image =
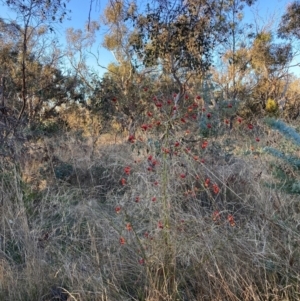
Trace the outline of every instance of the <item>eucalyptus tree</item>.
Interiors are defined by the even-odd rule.
[[[221,43],[225,43],[235,32],[236,25],[238,21],[237,15],[243,8],[242,3],[249,5],[253,4],[255,0],[236,1],[230,0],[219,1],[213,0],[199,0],[183,1],[179,0],[173,1],[163,0],[159,0],[152,3],[147,3],[146,8],[139,13],[137,10],[129,13],[126,18],[132,21],[135,29],[134,33],[131,37],[131,42],[132,50],[143,62],[145,66],[159,65],[163,71],[172,75],[179,87],[180,95],[184,95],[185,84],[189,78],[198,74],[204,74],[211,66],[215,49]],[[230,14],[228,13],[231,9],[233,12],[233,20],[229,18]]]
[[[291,2],[287,7],[287,8],[286,12],[282,15],[280,25],[279,23],[278,33],[280,37],[284,38],[291,37],[295,37],[300,40],[300,1],[298,0]]]
[[[39,121],[41,116],[49,116],[55,114],[55,107],[72,100],[80,101],[84,98],[82,90],[83,84],[79,77],[73,73],[66,73],[62,65],[63,53],[53,41],[48,39],[46,32],[44,27],[40,27],[31,34],[30,38],[27,42],[26,69],[26,99],[28,111],[25,112],[31,123]],[[5,106],[13,109],[14,114],[22,109],[22,91],[23,85],[22,70],[20,64],[23,55],[19,51],[22,40],[16,25],[0,20],[0,74],[5,75],[5,93],[1,95],[7,99]]]
[[[265,102],[270,98],[276,100],[278,100],[284,96],[288,84],[289,70],[289,66],[293,58],[293,51],[291,43],[280,43],[274,41],[274,37],[271,32],[263,31],[256,35],[256,37],[250,51],[251,57],[251,66],[255,77],[254,79],[256,83],[251,96],[264,107]]]
[[[256,1],[232,0],[228,0],[223,3],[223,7],[221,20],[223,21],[223,26],[227,28],[226,38],[220,44],[217,48],[218,54],[222,59],[222,63],[228,71],[227,77],[225,98],[227,99],[236,100],[241,88],[241,78],[249,65],[249,57],[244,56],[248,48],[252,42],[255,35],[253,31],[253,25],[245,22],[244,17],[244,11],[245,5],[251,5]]]
[[[28,71],[27,64],[28,58],[31,54],[30,48],[34,39],[33,37],[44,31],[55,32],[55,23],[63,21],[67,14],[66,4],[68,0],[64,1],[65,0],[0,0],[1,3],[13,11],[16,15],[15,19],[8,22],[10,27],[18,37],[18,51],[20,55],[19,64],[20,75],[22,83],[21,96],[23,104],[18,117],[19,120],[24,112],[29,98],[28,95],[28,89],[27,85]],[[30,103],[29,108],[29,115],[32,115],[32,106]]]

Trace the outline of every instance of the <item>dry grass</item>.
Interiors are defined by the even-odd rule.
[[[99,145],[90,140],[80,141],[70,134],[64,137],[44,140],[41,146],[46,158],[42,163],[32,155],[25,157],[20,169],[15,163],[2,162],[1,179],[1,198],[0,299],[9,301],[60,300],[94,301],[135,300],[157,301],[162,300],[229,300],[298,300],[300,280],[299,219],[300,210],[299,198],[268,188],[264,183],[272,181],[268,168],[268,162],[263,154],[254,159],[254,155],[242,156],[237,153],[227,158],[224,149],[218,147],[226,144],[225,136],[203,150],[199,144],[181,145],[180,149],[190,146],[193,152],[201,154],[206,158],[205,164],[195,161],[190,153],[182,151],[176,156],[158,154],[154,144],[139,141],[132,150],[133,145],[126,142],[113,145]],[[65,164],[73,166],[71,172],[62,179],[57,178],[57,170]],[[149,172],[149,155],[153,156],[159,163]],[[227,215],[233,215],[235,224],[231,226]],[[35,175],[37,182],[29,180],[25,175]],[[220,190],[215,194],[211,184],[217,184]],[[126,166],[131,166],[130,175],[123,173]],[[204,183],[208,177],[211,181],[210,186],[205,188]],[[121,177],[126,179],[126,185],[120,185]],[[42,190],[38,181],[46,181]],[[120,244],[120,237],[125,238],[125,244]],[[39,171],[42,164],[45,172]],[[220,215],[213,217],[217,210]]]

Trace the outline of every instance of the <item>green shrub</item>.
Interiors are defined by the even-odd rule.
[[[293,128],[282,121],[273,119],[274,118],[269,118],[265,121],[270,127],[277,130],[290,142],[293,142],[288,147],[289,152],[287,153],[272,147],[265,147],[264,150],[267,153],[271,155],[275,158],[279,159],[279,162],[273,163],[271,165],[272,170],[275,177],[278,181],[276,186],[288,193],[295,194],[300,194],[300,158],[296,157],[292,152],[294,145],[299,146],[300,144],[300,134]]]
[[[56,179],[63,180],[67,180],[74,172],[73,166],[72,165],[68,163],[60,162],[60,164],[54,167],[54,171]]]

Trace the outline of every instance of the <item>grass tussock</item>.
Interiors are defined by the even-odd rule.
[[[142,139],[134,144],[126,142],[110,145],[93,144],[93,140],[78,141],[71,135],[60,140],[45,139],[39,147],[44,150],[43,161],[33,156],[35,151],[28,151],[22,163],[1,161],[1,188],[0,225],[1,229],[0,264],[0,300],[44,300],[75,300],[79,301],[142,300],[148,301],[167,300],[247,300],[299,300],[300,273],[299,222],[300,207],[298,195],[290,195],[269,185],[273,179],[269,171],[269,157],[258,149],[244,155],[241,145],[228,154],[226,132],[222,139],[211,140],[203,148],[203,141],[190,143],[181,139],[174,152],[167,151],[177,140],[172,135],[167,144],[158,146],[152,140]],[[26,146],[36,149],[36,143]]]

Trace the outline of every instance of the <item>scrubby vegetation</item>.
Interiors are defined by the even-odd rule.
[[[0,300],[14,301],[87,300],[95,301],[134,300],[146,301],[273,300],[300,300],[300,139],[298,78],[289,72],[294,44],[290,42],[275,44],[272,32],[247,33],[248,45],[237,42],[248,27],[238,30],[242,23],[242,4],[252,5],[254,1],[192,1],[183,6],[179,2],[171,9],[160,3],[139,13],[136,5],[112,1],[104,11],[103,22],[111,30],[104,38],[104,46],[114,52],[118,62],[109,65],[103,78],[96,75],[84,60],[84,54],[97,32],[98,24],[90,20],[86,31],[68,30],[68,56],[74,72],[66,73],[60,65],[59,47],[41,56],[42,43],[53,16],[64,17],[65,7],[61,1],[2,1],[29,22],[21,24],[0,20],[1,99],[0,116]],[[293,19],[299,5],[296,1],[284,14],[278,33],[283,36],[294,35]],[[214,51],[221,50],[223,65],[219,68],[212,66]],[[181,39],[194,28],[199,29],[199,36],[192,35]],[[201,11],[210,5],[211,10],[205,19]],[[49,14],[39,18],[46,6]],[[292,21],[287,25],[289,13]]]

